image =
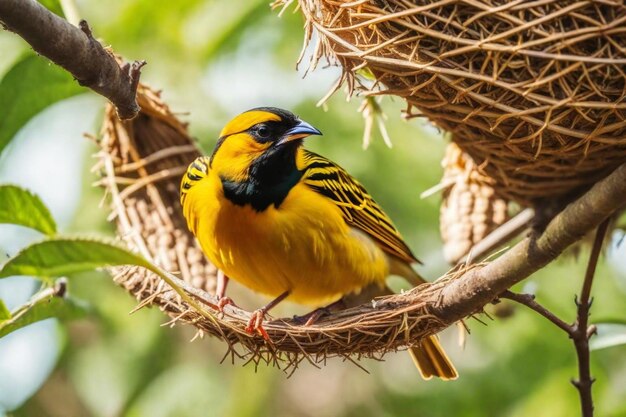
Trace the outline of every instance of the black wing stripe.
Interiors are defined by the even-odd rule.
[[[310,188],[333,201],[341,211],[346,223],[364,232],[376,240],[385,251],[408,262],[416,262],[417,260],[412,253],[389,218],[367,192],[365,188],[340,167],[328,160],[312,152],[304,151],[306,171],[302,179]]]
[[[208,174],[208,169],[209,157],[203,156],[195,159],[188,167],[187,171],[183,176],[181,180],[180,189],[180,199],[181,205],[184,205],[187,193],[192,187],[194,185]]]

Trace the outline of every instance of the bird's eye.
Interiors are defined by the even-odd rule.
[[[256,132],[259,137],[265,139],[269,137],[270,135],[270,130],[266,125],[262,124],[257,127]]]

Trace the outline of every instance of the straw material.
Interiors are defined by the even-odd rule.
[[[382,297],[368,304],[334,313],[309,326],[300,325],[289,319],[278,319],[263,323],[270,339],[246,333],[244,329],[251,314],[228,304],[223,315],[214,310],[217,300],[212,294],[215,287],[215,267],[208,263],[195,240],[187,229],[178,196],[180,178],[188,165],[199,153],[185,127],[160,99],[159,94],[140,84],[138,91],[138,101],[142,109],[138,117],[130,121],[121,122],[110,105],[107,109],[100,142],[101,150],[96,168],[104,176],[101,181],[110,196],[112,212],[111,219],[116,221],[119,236],[128,246],[179,277],[178,286],[193,297],[195,307],[186,302],[156,275],[138,267],[113,268],[114,280],[135,296],[139,302],[138,308],[155,304],[171,317],[170,324],[185,322],[197,327],[199,336],[209,334],[224,340],[228,347],[226,356],[242,358],[257,364],[262,362],[294,370],[304,358],[315,365],[323,365],[327,358],[338,356],[353,361],[362,357],[381,358],[385,353],[417,344],[421,338],[431,335],[450,325],[428,313],[437,304],[441,288],[467,270],[458,268],[433,284],[424,284],[404,294]]]
[[[482,167],[478,166],[455,143],[450,143],[447,147],[445,156],[442,162],[444,174],[441,184],[445,187],[440,212],[440,232],[444,243],[443,250],[445,260],[454,265],[469,253],[470,249],[498,227],[508,220],[508,205],[506,201],[499,197],[493,187],[494,180],[482,173]]]
[[[306,41],[316,40],[313,68],[323,56],[338,62],[345,71],[339,85],[345,82],[350,94],[356,90],[403,97],[407,103],[407,116],[426,116],[438,126],[453,133],[453,139],[495,182],[494,186],[502,197],[529,206],[542,199],[580,191],[605,176],[626,159],[626,74],[626,7],[622,0],[576,1],[542,0],[537,1],[509,0],[360,0],[349,2],[333,0],[299,0],[299,6],[306,20]],[[365,71],[376,76],[374,85],[358,75]],[[284,6],[290,0],[274,3]]]

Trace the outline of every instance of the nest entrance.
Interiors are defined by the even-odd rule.
[[[160,99],[159,95],[144,85],[138,87],[138,101],[142,109],[138,117],[130,121],[119,121],[112,107],[108,107],[100,141],[101,150],[98,166],[104,173],[103,183],[111,199],[112,208],[111,219],[116,221],[119,236],[131,247],[161,267],[179,276],[179,286],[204,304],[207,310],[199,312],[185,302],[155,274],[138,267],[113,268],[114,280],[136,297],[141,305],[156,305],[172,318],[172,323],[185,322],[196,327],[201,334],[208,334],[223,339],[228,345],[230,354],[256,363],[263,362],[295,368],[304,358],[316,365],[324,363],[327,358],[339,356],[352,361],[362,357],[382,357],[385,353],[418,343],[421,338],[431,335],[450,325],[429,314],[429,309],[436,304],[439,291],[447,282],[464,271],[453,273],[434,284],[424,284],[404,294],[382,297],[374,303],[344,310],[323,318],[312,326],[299,325],[288,319],[273,320],[263,324],[270,337],[268,342],[259,335],[250,335],[245,332],[250,313],[226,305],[225,314],[220,315],[212,308],[218,301],[213,295],[216,281],[216,268],[206,260],[194,238],[187,229],[178,198],[179,181],[188,165],[199,153],[186,128]]]

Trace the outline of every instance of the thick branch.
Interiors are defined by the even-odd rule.
[[[138,113],[139,107],[136,101],[136,90],[141,68],[146,62],[136,62],[120,66],[111,52],[107,51],[99,42],[94,39],[86,22],[82,21],[79,29],[51,12],[34,0],[0,0],[0,23],[26,40],[36,52],[46,57],[72,74],[79,84],[87,87],[107,98],[114,104],[121,119],[131,119]]]
[[[470,270],[462,277],[444,288],[439,302],[431,313],[448,323],[459,320],[479,310],[485,305],[495,299],[498,295],[555,259],[561,252],[598,226],[614,212],[623,207],[626,196],[626,164],[619,167],[609,176],[592,187],[587,193],[569,205],[550,222],[542,234],[534,233],[520,242],[500,257],[483,267]]]

